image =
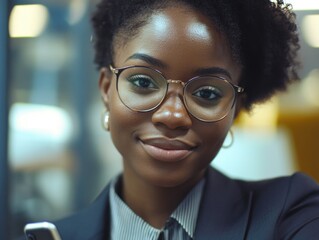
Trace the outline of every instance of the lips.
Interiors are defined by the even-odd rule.
[[[155,159],[159,161],[168,162],[176,162],[181,160],[185,158],[191,154],[196,146],[179,140],[172,140],[164,138],[152,138],[148,139],[140,139],[141,144],[144,149],[148,155]]]

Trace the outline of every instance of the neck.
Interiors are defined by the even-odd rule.
[[[167,187],[155,186],[152,184],[145,181],[140,178],[133,175],[129,172],[124,170],[123,177],[121,192],[121,196],[124,202],[139,216],[145,221],[155,228],[159,229],[163,228],[166,222],[172,213],[189,192],[194,186],[201,178],[197,179],[189,184],[189,182],[175,187]]]

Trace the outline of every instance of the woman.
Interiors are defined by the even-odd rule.
[[[114,144],[123,158],[123,173],[111,182],[92,205],[74,216],[56,223],[62,239],[216,239],[319,239],[319,188],[312,180],[301,174],[260,182],[246,182],[229,179],[209,166],[217,154],[238,113],[243,109],[250,109],[253,104],[266,100],[279,90],[283,90],[292,79],[297,79],[296,68],[298,64],[295,58],[299,47],[294,15],[282,2],[272,3],[267,0],[206,0],[202,1],[180,0],[173,1],[157,0],[102,0],[92,18],[95,34],[93,38],[96,52],[96,62],[100,71],[99,86],[106,111],[104,118],[105,128],[110,131]]]

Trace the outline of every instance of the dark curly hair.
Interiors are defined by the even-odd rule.
[[[210,18],[214,24],[227,38],[231,47],[233,58],[243,67],[240,84],[245,90],[244,107],[249,110],[254,103],[263,102],[272,96],[275,92],[285,90],[288,84],[294,80],[299,79],[297,72],[299,65],[297,58],[297,52],[300,47],[297,29],[295,22],[295,16],[290,5],[286,5],[282,0],[275,2],[268,0],[102,0],[98,5],[92,17],[94,32],[95,62],[100,69],[112,63],[114,44],[120,41],[124,42],[137,34],[140,27],[144,26],[152,13],[173,5],[185,5],[200,12]]]

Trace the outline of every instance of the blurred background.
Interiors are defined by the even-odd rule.
[[[68,215],[89,204],[113,176],[121,171],[121,158],[112,145],[109,134],[101,129],[101,114],[103,109],[97,85],[98,74],[93,62],[93,51],[90,40],[91,32],[89,19],[97,1],[77,0],[15,0],[7,1],[1,0],[0,5],[0,20],[1,24],[0,43],[0,89],[1,93],[0,124],[1,128],[0,153],[0,239],[12,239],[22,234],[24,225],[28,222],[57,219]],[[212,164],[229,176],[242,179],[253,180],[286,175],[298,171],[303,171],[319,182],[319,1],[290,0],[296,12],[301,38],[300,60],[303,64],[300,74],[302,82],[292,85],[287,93],[280,94],[249,114],[245,113],[241,114],[233,128],[234,142],[231,148],[223,148]],[[231,137],[227,137],[225,145],[231,142]]]

